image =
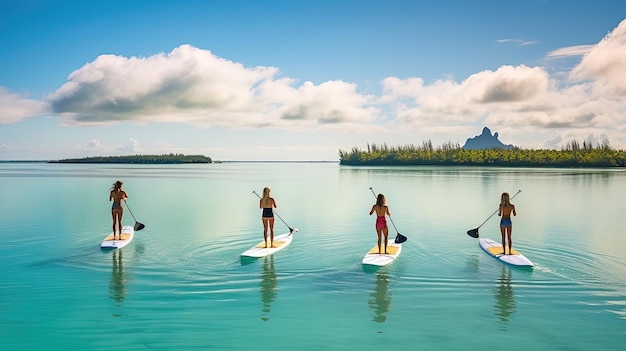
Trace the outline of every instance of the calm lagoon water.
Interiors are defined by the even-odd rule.
[[[0,344],[3,350],[375,350],[391,347],[400,350],[469,350],[520,347],[530,350],[617,350],[626,345],[626,248],[623,202],[626,197],[626,170],[469,168],[463,167],[343,167],[333,163],[228,163],[204,165],[71,165],[36,163],[0,163],[0,258]],[[466,231],[477,227],[497,208],[500,192],[523,190],[514,200],[519,215],[514,218],[514,246],[537,265],[532,271],[506,266],[483,253]],[[367,215],[375,199],[369,187],[386,195],[398,231],[408,237],[401,256],[390,266],[377,270],[364,269],[359,261],[375,242],[374,218]],[[238,255],[262,239],[258,199],[253,193],[269,185],[278,204],[278,213],[289,226],[299,229],[291,246],[269,258],[242,262]],[[109,186],[121,178],[130,197],[127,203],[138,221],[147,225],[129,246],[117,251],[101,251],[98,244],[110,230]],[[480,236],[499,240],[497,215],[480,228]],[[288,227],[276,219],[276,233],[286,232]],[[124,224],[135,224],[129,212],[125,211]]]

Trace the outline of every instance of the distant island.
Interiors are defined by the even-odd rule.
[[[561,150],[549,149],[524,149],[510,145],[505,145],[499,142],[497,132],[495,136],[495,141],[503,145],[494,145],[494,138],[488,128],[484,128],[481,136],[468,139],[465,146],[461,147],[459,143],[448,142],[439,147],[433,147],[432,142],[428,140],[417,146],[409,145],[390,147],[386,145],[367,144],[367,151],[355,147],[348,151],[339,149],[340,165],[355,166],[396,166],[419,165],[474,166],[527,167],[626,167],[626,151],[611,148],[607,139],[595,146],[587,142],[569,141]],[[482,144],[483,148],[475,148]]]
[[[76,163],[99,164],[178,164],[201,163],[212,163],[212,159],[210,157],[202,155],[171,154],[155,155],[140,155],[118,156],[100,156],[80,158],[70,159],[65,159],[54,161],[49,161],[49,163]]]

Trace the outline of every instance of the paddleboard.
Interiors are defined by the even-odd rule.
[[[263,241],[242,253],[241,256],[244,257],[258,258],[268,256],[273,254],[283,249],[289,245],[292,241],[293,237],[292,233],[286,233],[274,236],[273,247],[265,247],[265,242]],[[298,230],[294,228],[293,232],[297,232]],[[269,237],[268,239],[268,245],[269,243]]]
[[[533,267],[534,265],[529,259],[514,249],[513,248],[511,254],[504,255],[503,252],[502,244],[490,239],[486,238],[479,238],[479,245],[486,253],[495,258],[507,264],[520,267]]]
[[[402,250],[402,244],[396,244],[393,240],[389,240],[387,246],[387,254],[383,253],[381,254],[378,253],[378,246],[377,244],[370,250],[365,255],[362,260],[362,265],[381,266],[385,266],[393,262],[400,254]],[[384,245],[381,245],[381,250],[384,252]]]
[[[103,249],[116,249],[121,248],[129,244],[133,240],[134,236],[134,230],[133,226],[123,226],[122,231],[121,240],[113,240],[113,233],[107,235],[101,243],[100,247]]]

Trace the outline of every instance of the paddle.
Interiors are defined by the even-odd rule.
[[[290,227],[280,216],[274,209],[273,212],[286,226],[287,226],[290,231],[289,235],[291,235],[296,230]],[[254,194],[260,199],[262,198],[255,192],[257,191],[253,191]]]
[[[474,238],[478,238],[479,237],[479,233],[478,231],[480,227],[484,224],[494,215],[499,211],[497,210],[496,210],[483,222],[476,228],[474,229],[468,230],[467,233],[470,236]],[[510,198],[512,199],[516,196],[522,191],[520,190],[518,190],[518,192]]]
[[[389,215],[389,218],[393,226],[396,231],[397,235],[394,241],[395,243],[399,244],[404,243],[407,239],[407,237],[399,233],[391,217]],[[377,197],[375,193],[372,188],[373,187],[368,188],[371,190],[373,194],[375,199],[377,199]]]
[[[135,220],[134,230],[137,231],[141,230],[145,228],[145,225],[137,221],[132,212],[125,199],[124,202],[134,220]]]

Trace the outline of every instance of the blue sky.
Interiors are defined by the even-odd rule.
[[[626,21],[626,2],[601,0],[444,1],[238,1],[63,1],[27,0],[2,4],[0,24],[0,160],[46,160],[103,155],[182,153],[207,155],[216,160],[338,160],[338,149],[364,148],[369,143],[394,145],[457,142],[463,145],[467,138],[480,134],[484,125],[499,133],[501,142],[527,148],[557,148],[571,140],[598,142],[607,139],[614,148],[626,149]]]

